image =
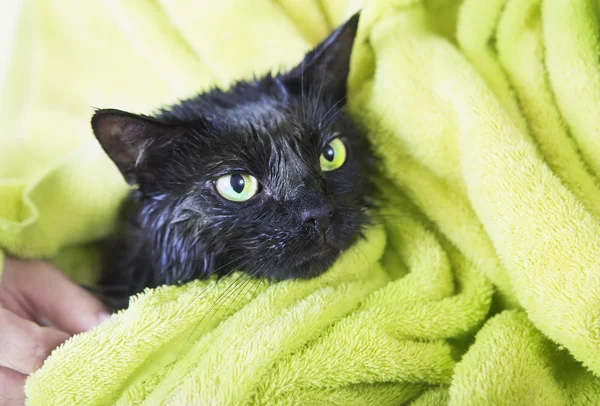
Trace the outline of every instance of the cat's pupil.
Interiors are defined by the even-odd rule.
[[[335,152],[333,148],[329,145],[327,145],[324,149],[323,154],[324,158],[331,162],[333,161],[335,156]]]
[[[239,174],[235,174],[231,176],[230,180],[230,184],[232,188],[235,192],[239,194],[240,193],[244,190],[245,184],[244,178],[240,175]]]

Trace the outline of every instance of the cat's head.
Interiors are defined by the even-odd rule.
[[[98,110],[92,120],[92,127],[99,142],[130,184],[136,185],[141,208],[140,220],[154,250],[150,254],[177,281],[240,269],[250,274],[278,279],[313,277],[325,271],[343,251],[355,241],[368,220],[367,209],[371,187],[368,171],[370,156],[368,142],[344,113],[350,56],[358,21],[357,14],[335,31],[290,72],[237,84],[227,91],[214,90],[165,109],[153,117],[137,115],[116,110]]]

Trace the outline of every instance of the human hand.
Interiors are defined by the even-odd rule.
[[[41,261],[23,261],[6,258],[0,282],[0,405],[22,405],[24,401],[24,386],[27,375],[37,370],[52,350],[65,341],[72,335],[88,330],[109,316],[101,302],[70,280],[61,272],[49,264]]]

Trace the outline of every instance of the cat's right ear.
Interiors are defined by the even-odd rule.
[[[112,109],[104,109],[96,111],[91,120],[92,129],[101,146],[118,168],[127,182],[132,185],[138,184],[145,179],[151,179],[155,168],[152,167],[149,157],[156,149],[167,145],[182,133],[180,129],[159,122],[149,117]]]

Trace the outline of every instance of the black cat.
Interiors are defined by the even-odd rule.
[[[367,139],[344,113],[350,56],[359,18],[357,13],[305,57],[300,65],[288,72],[234,85],[229,91],[213,90],[164,109],[154,116],[138,115],[116,110],[98,110],[92,118],[92,128],[99,142],[130,184],[137,186],[129,200],[123,229],[117,232],[106,257],[105,273],[99,288],[125,306],[127,297],[148,287],[179,283],[216,274],[223,275],[239,269],[250,275],[278,279],[315,277],[329,268],[342,252],[354,243],[369,220],[368,214],[373,188],[369,175],[372,159]]]

